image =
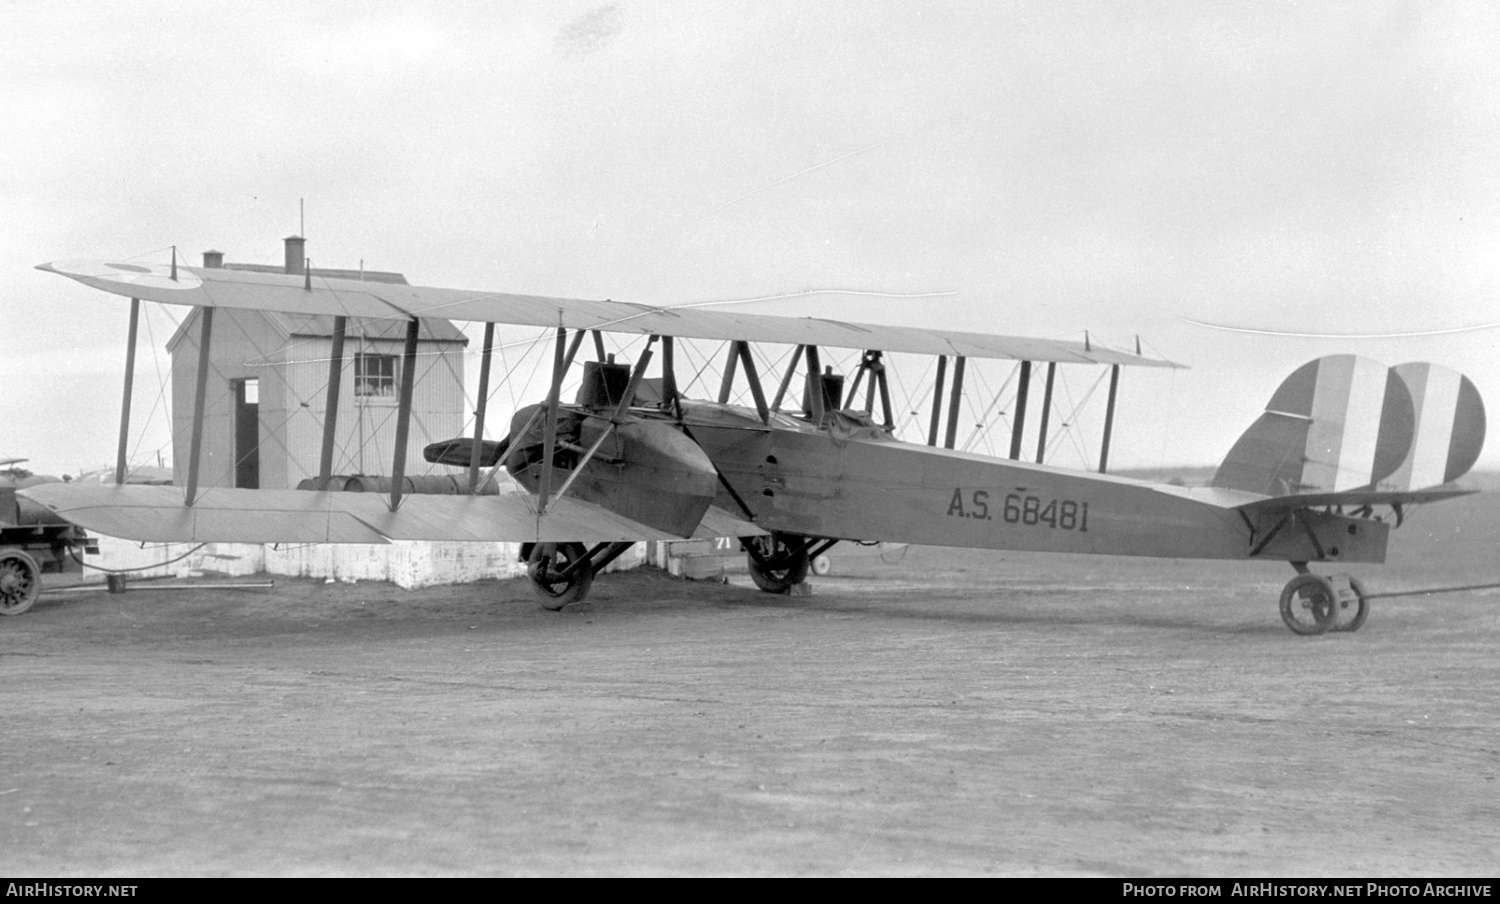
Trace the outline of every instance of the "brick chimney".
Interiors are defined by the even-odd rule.
[[[284,239],[285,247],[285,273],[290,274],[304,274],[306,255],[305,251],[306,239],[301,236],[291,236]]]

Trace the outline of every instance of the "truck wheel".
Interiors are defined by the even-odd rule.
[[[40,568],[31,556],[19,549],[11,549],[0,552],[0,615],[19,615],[31,608],[40,592]]]

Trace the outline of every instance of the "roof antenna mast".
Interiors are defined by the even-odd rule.
[[[305,198],[299,198],[299,230],[298,235],[305,239],[306,235],[305,226]],[[303,260],[304,282],[304,287],[306,291],[311,291],[311,270],[310,259],[304,256]]]

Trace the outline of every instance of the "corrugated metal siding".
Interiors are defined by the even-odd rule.
[[[320,456],[331,338],[286,337],[256,312],[221,309],[215,318],[199,486],[233,486],[233,447],[231,379],[259,379],[261,487],[293,488],[300,480],[317,475]],[[401,341],[365,340],[351,334],[346,341],[334,466],[335,473],[388,474],[391,470],[397,407],[395,399],[367,400],[354,398],[354,356],[357,351],[401,357]],[[407,463],[407,474],[450,473],[448,468],[423,462],[420,450],[428,443],[460,434],[465,420],[463,348],[454,344],[419,345]],[[182,331],[172,353],[175,482],[186,483],[199,335],[196,316],[192,328]]]
[[[401,356],[401,342],[364,340],[351,335],[346,341],[334,461],[334,473],[390,474],[393,457],[397,410],[396,399],[365,399],[354,396],[354,355],[358,352]],[[463,350],[460,346],[419,346],[406,470],[408,474],[449,473],[451,469],[426,463],[422,458],[422,448],[429,443],[458,435],[462,431],[466,409],[463,381]],[[289,406],[297,406],[305,415],[287,420],[288,487],[317,474],[321,446],[331,340],[298,339],[300,352],[286,369]]]
[[[275,458],[279,446],[273,433],[276,425],[284,419],[282,377],[279,368],[268,363],[285,341],[255,312],[220,309],[214,317],[211,366],[208,377],[199,487],[234,485],[233,396],[230,382],[240,379],[258,379],[262,486],[274,486],[279,466]],[[201,319],[194,315],[179,333],[171,357],[172,387],[174,480],[180,485],[187,483]]]

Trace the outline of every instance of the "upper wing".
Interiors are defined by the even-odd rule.
[[[398,511],[391,512],[382,494],[212,488],[203,491],[192,507],[185,506],[183,487],[56,483],[21,489],[20,495],[50,508],[66,520],[100,534],[145,542],[343,543],[383,543],[393,540],[484,542],[517,541],[597,543],[601,542],[682,539],[612,513],[597,505],[569,497],[553,500],[545,515],[538,516],[532,498],[519,495],[485,496],[410,495],[404,498]],[[712,508],[698,531],[706,536],[722,532],[744,537],[765,531]]]
[[[61,261],[38,266],[101,290],[160,303],[377,318],[441,317],[447,319],[646,334],[725,341],[738,340],[1014,360],[1175,367],[1174,363],[1075,342],[854,323],[814,318],[800,318],[653,306],[604,300],[582,300],[368,282],[353,280],[177,266],[174,273],[167,266],[86,261]]]

